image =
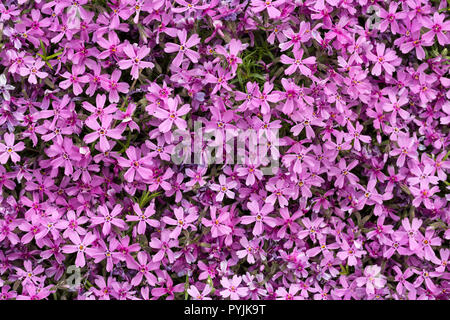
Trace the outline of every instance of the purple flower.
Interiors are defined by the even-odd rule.
[[[86,263],[85,254],[91,256],[95,253],[95,249],[87,246],[91,245],[96,239],[96,236],[89,232],[83,237],[83,240],[79,237],[77,233],[73,233],[69,235],[69,237],[73,244],[64,246],[61,250],[65,253],[72,253],[77,252],[75,263],[76,267],[84,267]]]
[[[228,298],[228,297],[232,300],[237,300],[241,297],[245,297],[248,293],[248,288],[244,287],[241,287],[240,285],[242,281],[242,277],[240,276],[234,275],[230,281],[227,277],[223,277],[220,281],[220,283],[224,289],[224,290],[220,291],[220,295],[224,298]]]
[[[10,159],[15,163],[19,161],[20,161],[20,156],[16,153],[25,149],[25,145],[22,141],[16,144],[14,144],[15,138],[13,133],[5,133],[3,139],[4,137],[5,144],[1,143],[0,144],[0,164],[4,164]]]
[[[253,230],[253,234],[256,236],[262,234],[264,230],[264,223],[273,228],[277,225],[277,220],[274,218],[267,215],[274,210],[272,203],[265,203],[261,208],[257,201],[252,201],[247,204],[248,209],[253,213],[249,216],[243,216],[240,222],[245,225],[248,224],[255,223]]]
[[[139,74],[139,70],[145,68],[153,68],[154,64],[150,62],[144,61],[143,60],[150,52],[150,48],[146,47],[135,48],[133,45],[129,44],[123,48],[123,52],[126,54],[129,59],[121,60],[118,63],[119,68],[123,70],[123,69],[127,69],[131,67],[131,74],[133,79],[137,79]]]

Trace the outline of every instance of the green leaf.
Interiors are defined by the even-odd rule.
[[[47,54],[46,50],[44,46],[44,42],[43,44],[42,40],[38,40],[40,41],[40,46],[42,50],[44,56],[48,55]]]
[[[214,295],[216,289],[214,287],[212,279],[210,275],[208,275],[207,283],[211,288],[211,295]]]
[[[61,50],[51,55],[46,57],[46,60],[49,60],[55,58],[60,55],[62,54],[63,50]]]
[[[450,155],[450,151],[448,151],[446,155],[443,157],[442,161],[445,161]]]
[[[184,290],[185,297],[184,295],[185,299],[185,300],[189,300],[188,299],[189,296],[187,291],[189,287],[189,277],[186,273],[185,288],[185,292]]]
[[[263,81],[266,81],[266,78],[260,74],[255,73],[251,73],[250,76],[251,77],[259,79]]]

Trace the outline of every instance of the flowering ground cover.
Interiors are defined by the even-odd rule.
[[[363,299],[449,299],[450,290],[449,256],[450,222],[449,154],[450,92],[449,62],[450,26],[447,1],[423,0],[388,1],[374,0],[192,0],[53,0],[3,0],[0,5],[0,299],[248,299],[252,300]]]

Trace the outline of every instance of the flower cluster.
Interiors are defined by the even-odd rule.
[[[449,144],[450,102],[448,1],[442,0],[340,0],[243,0],[3,0],[0,7],[0,299],[297,299],[450,299],[449,247],[450,231]],[[246,130],[255,130],[258,134],[245,140],[238,152],[249,160],[236,163],[229,141]],[[191,140],[197,122],[202,123],[201,132],[226,135],[225,143]],[[268,163],[255,158],[251,145],[262,138],[268,155],[279,164],[266,170]],[[172,158],[193,143],[202,151],[190,161],[178,162]],[[222,161],[210,162],[209,143],[219,147],[213,155]]]

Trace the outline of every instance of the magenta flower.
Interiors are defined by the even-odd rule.
[[[184,283],[180,283],[174,286],[173,280],[172,279],[166,271],[164,271],[162,277],[158,277],[158,285],[163,285],[163,287],[158,288],[154,288],[151,290],[151,294],[156,298],[158,298],[162,296],[167,295],[166,300],[173,300],[174,298],[174,293],[181,292],[183,292],[185,284]]]
[[[286,42],[280,43],[279,48],[280,46],[281,51],[285,51],[293,46],[293,51],[299,51],[302,43],[304,43],[310,40],[311,36],[310,23],[305,21],[301,21],[299,25],[299,32],[297,33],[294,32],[291,27],[290,27],[283,31],[283,35],[288,39]]]
[[[248,293],[248,288],[246,287],[241,287],[240,285],[242,281],[242,277],[240,276],[234,275],[230,281],[227,277],[223,277],[220,281],[220,283],[224,289],[224,290],[220,291],[220,295],[224,298],[228,298],[228,297],[232,300],[237,300],[241,298],[239,297],[245,297]]]
[[[225,195],[229,198],[234,199],[235,193],[230,189],[234,189],[237,185],[237,181],[230,181],[224,176],[226,175],[220,175],[219,178],[219,184],[211,184],[210,188],[214,191],[218,192],[216,196],[216,201],[222,201]]]
[[[267,215],[275,209],[270,203],[265,203],[260,209],[259,202],[253,201],[247,204],[248,209],[253,213],[249,216],[243,216],[240,222],[245,225],[255,223],[253,230],[253,235],[261,235],[264,230],[264,223],[273,228],[277,225],[277,220],[274,218]]]
[[[418,154],[415,147],[415,141],[406,134],[399,134],[397,139],[398,147],[392,150],[390,153],[391,156],[399,156],[396,162],[397,166],[403,166],[405,162],[407,156],[412,159],[417,159]]]
[[[330,173],[335,176],[337,177],[335,184],[338,188],[343,188],[344,184],[344,181],[347,180],[350,184],[351,185],[356,185],[356,184],[359,180],[357,176],[350,172],[358,163],[358,161],[354,161],[348,165],[346,163],[344,159],[341,159],[339,162],[338,167],[336,167],[330,168]]]
[[[110,128],[113,118],[112,116],[107,114],[101,118],[101,126],[95,118],[90,118],[86,119],[85,124],[95,132],[87,134],[83,140],[87,143],[91,143],[99,139],[100,141],[100,151],[109,151],[111,148],[110,144],[107,138],[108,137],[115,139],[122,139],[122,129],[118,128]]]
[[[78,0],[9,0],[1,2],[0,84],[0,300],[74,299],[79,300],[237,299],[262,300],[448,300],[450,293],[449,269],[450,211],[449,161],[450,83],[447,47],[450,41],[446,1],[315,0],[311,1],[131,0],[98,1]]]
[[[400,65],[401,61],[396,55],[394,50],[386,49],[385,43],[377,43],[376,48],[376,56],[371,51],[367,52],[367,58],[371,61],[376,63],[372,69],[372,75],[379,76],[381,73],[383,68],[387,74],[391,75],[395,70],[395,66]]]
[[[312,70],[305,65],[314,65],[316,62],[316,58],[312,56],[304,59],[302,59],[304,53],[303,49],[299,49],[298,51],[294,51],[294,59],[284,55],[281,56],[281,62],[285,64],[289,64],[290,65],[285,71],[285,75],[290,75],[297,71],[297,68],[300,72],[300,73],[308,77],[312,75]]]
[[[108,40],[100,36],[97,40],[98,45],[99,45],[105,50],[100,53],[97,57],[99,59],[105,59],[111,56],[116,56],[122,53],[125,46],[125,44],[121,43],[120,40],[115,32],[111,31],[108,34]]]
[[[274,205],[277,200],[281,208],[287,206],[288,202],[286,196],[289,196],[290,192],[291,191],[287,189],[285,185],[285,181],[281,180],[277,180],[276,183],[271,183],[266,185],[266,189],[272,193],[266,198],[266,202],[272,205]]]
[[[159,125],[159,130],[163,133],[170,131],[174,123],[179,129],[183,130],[188,126],[185,120],[181,118],[183,116],[188,113],[191,108],[186,104],[177,109],[178,105],[178,101],[176,99],[168,98],[167,103],[168,110],[158,107],[153,115],[159,119],[165,120]]]
[[[164,50],[167,54],[168,53],[178,52],[176,56],[173,60],[172,63],[175,67],[179,67],[183,60],[185,54],[193,63],[197,63],[197,62],[200,57],[199,53],[196,52],[188,48],[193,47],[200,43],[200,39],[198,35],[194,34],[187,40],[187,32],[184,28],[183,30],[177,30],[177,36],[180,42],[180,45],[173,43],[166,43]]]
[[[270,93],[272,90],[274,86],[268,82],[266,82],[263,87],[263,91],[261,92],[258,87],[257,89],[256,87],[255,96],[258,97],[257,104],[261,109],[261,114],[266,114],[270,112],[270,107],[269,102],[273,102],[271,103],[277,102],[279,98],[277,93]]]
[[[179,236],[182,230],[186,230],[189,226],[190,227],[194,230],[196,230],[196,228],[192,222],[196,221],[198,217],[198,215],[194,213],[190,213],[186,215],[185,216],[185,211],[181,208],[175,208],[174,213],[176,220],[167,216],[163,217],[162,221],[170,225],[172,225],[176,226],[172,231],[170,234],[170,238],[177,239],[178,239]]]
[[[176,0],[175,2],[182,6],[183,7],[175,7],[171,9],[173,12],[178,13],[182,13],[188,11],[190,14],[190,12],[194,12],[198,10],[203,10],[207,8],[209,6],[206,4],[202,5],[198,5],[199,1],[200,0],[193,0],[189,2],[182,0]]]
[[[152,170],[143,165],[148,163],[151,159],[151,158],[147,156],[141,158],[141,150],[134,147],[130,146],[125,152],[128,158],[128,159],[122,157],[118,158],[118,162],[120,166],[125,168],[129,168],[124,175],[124,179],[129,182],[132,182],[136,177],[136,173],[142,179],[149,179],[153,174]]]
[[[422,188],[418,188],[411,186],[409,188],[411,192],[414,197],[412,204],[416,207],[421,206],[419,205],[423,202],[426,208],[431,210],[433,208],[433,204],[431,200],[432,196],[438,192],[439,192],[439,188],[440,187],[436,186],[431,187],[430,189],[428,185],[426,187]]]
[[[215,50],[218,54],[222,54],[225,58],[232,73],[235,73],[238,67],[238,65],[242,63],[242,59],[238,57],[239,52],[240,52],[245,48],[240,40],[234,39],[232,39],[228,45],[228,50],[221,46],[218,46]]]
[[[38,71],[46,64],[42,60],[38,59],[40,60],[36,60],[31,64],[26,64],[22,67],[20,69],[20,75],[23,76],[28,76],[28,82],[32,84],[37,84],[37,78],[38,78],[42,79],[47,77],[48,73],[42,71]]]
[[[74,264],[78,267],[84,267],[86,263],[85,254],[91,256],[95,253],[95,249],[87,246],[91,245],[96,239],[96,236],[89,231],[83,238],[83,240],[79,237],[77,233],[73,233],[69,235],[69,237],[73,244],[71,245],[67,245],[62,248],[63,253],[72,253],[77,252],[77,256]]]
[[[109,235],[113,226],[115,226],[121,229],[126,229],[127,227],[126,223],[122,219],[115,217],[122,213],[122,206],[118,204],[114,206],[111,213],[106,205],[99,206],[97,210],[98,210],[101,215],[97,216],[91,217],[91,225],[95,226],[98,225],[102,225],[102,231],[103,235]]]
[[[434,12],[432,20],[428,16],[424,16],[419,19],[422,25],[430,30],[423,35],[423,39],[426,41],[433,41],[435,34],[438,40],[438,41],[441,46],[445,46],[450,43],[450,41],[447,33],[450,31],[450,20],[444,21],[445,17],[445,14],[439,14],[438,12]]]
[[[212,206],[210,210],[211,220],[207,219],[204,217],[202,220],[203,225],[204,225],[211,228],[211,236],[215,238],[219,237],[220,236],[226,235],[231,233],[231,228],[227,225],[224,223],[228,222],[229,218],[229,212],[219,212],[219,216],[217,216],[217,207],[213,206]]]
[[[111,272],[114,265],[120,262],[120,260],[118,257],[119,253],[115,250],[119,247],[119,241],[115,239],[111,239],[109,242],[109,246],[103,239],[98,240],[98,245],[95,249],[94,248],[95,252],[91,254],[94,259],[94,263],[98,264],[99,263],[104,260],[106,260],[106,268],[105,268],[107,272]]]
[[[276,8],[286,2],[283,0],[279,0],[273,1],[269,0],[265,1],[261,0],[253,0],[251,1],[252,9],[253,13],[258,13],[266,9],[268,14],[271,19],[279,18],[280,14],[282,13]]]
[[[337,257],[343,261],[347,260],[347,264],[350,266],[356,266],[358,261],[357,258],[361,258],[366,251],[364,250],[359,249],[361,245],[356,242],[352,244],[350,244],[346,241],[345,240],[341,243],[341,247],[342,251],[337,252]]]
[[[287,288],[281,287],[276,290],[276,295],[278,296],[277,300],[304,300],[303,296],[296,295],[300,290],[299,286],[295,284],[291,284],[289,287],[289,291],[285,289]]]
[[[84,101],[82,105],[83,108],[87,110],[91,113],[90,117],[94,120],[98,118],[102,119],[105,116],[110,115],[117,112],[116,104],[112,104],[104,108],[106,100],[106,95],[102,95],[98,94],[96,97],[96,105],[95,107],[90,103],[88,101]]]
[[[153,257],[152,262],[158,262],[164,259],[166,255],[168,260],[172,264],[175,260],[175,254],[171,248],[176,248],[178,245],[178,240],[169,238],[172,231],[166,229],[161,232],[161,238],[152,237],[149,246],[154,249],[158,250]]]
[[[137,79],[139,74],[140,69],[149,68],[153,68],[154,64],[150,62],[144,61],[143,60],[150,52],[150,48],[146,47],[146,46],[138,48],[130,44],[129,44],[123,48],[123,52],[127,55],[129,59],[121,60],[118,63],[119,68],[123,70],[123,69],[127,69],[131,67],[131,75],[133,79]]]
[[[89,77],[86,75],[81,75],[80,77],[80,74],[84,74],[85,70],[85,66],[75,65],[72,68],[72,73],[66,72],[62,74],[62,78],[63,77],[67,79],[59,83],[59,87],[63,89],[67,89],[71,86],[73,86],[73,91],[76,96],[80,95],[83,91],[82,86],[83,88],[84,84],[89,82]]]
[[[139,285],[142,281],[143,277],[147,280],[148,285],[154,286],[157,282],[157,278],[149,271],[159,270],[160,265],[157,263],[149,261],[148,253],[140,251],[142,252],[138,252],[137,257],[138,262],[135,262],[130,268],[138,271],[137,273],[131,281],[131,285],[135,286]]]
[[[64,169],[64,175],[71,175],[73,172],[73,165],[72,161],[76,161],[81,159],[81,155],[79,152],[79,148],[74,145],[71,139],[65,137],[62,143],[56,142],[48,148],[46,152],[48,156],[52,157],[51,165],[57,168],[62,166]]]
[[[420,219],[414,218],[410,224],[409,220],[406,218],[402,220],[402,225],[407,234],[407,235],[409,239],[409,248],[414,251],[418,247],[418,243],[417,240],[420,233],[419,228],[422,224],[422,222]]]
[[[347,122],[347,126],[349,133],[348,137],[344,138],[348,141],[352,140],[354,144],[354,149],[357,151],[361,151],[361,142],[368,143],[372,142],[371,141],[371,137],[367,135],[362,135],[361,132],[363,130],[363,126],[358,122],[356,124],[356,129],[351,122]]]
[[[195,171],[188,168],[186,170],[186,176],[191,178],[191,180],[185,183],[187,187],[192,187],[197,184],[201,187],[202,186],[206,184],[206,181],[204,180],[204,176],[208,168],[204,167],[197,167],[199,168]]]
[[[109,94],[108,98],[111,103],[115,103],[119,102],[120,98],[119,97],[119,92],[122,93],[128,93],[130,86],[125,82],[119,82],[119,80],[121,76],[121,71],[119,70],[114,70],[111,75],[110,78],[106,78],[100,83],[103,89],[110,93]]]
[[[432,228],[427,228],[424,235],[418,232],[418,236],[420,244],[422,250],[418,251],[417,252],[417,256],[421,258],[423,258],[430,261],[436,261],[437,257],[432,247],[433,246],[437,247],[441,245],[442,243],[441,239],[439,237],[435,237],[435,230],[431,229]]]
[[[32,284],[38,282],[40,277],[38,276],[44,271],[43,267],[39,265],[34,268],[33,267],[31,262],[29,261],[24,261],[24,270],[17,267],[14,268],[16,271],[17,276],[20,278],[23,285]]]
[[[22,141],[16,144],[14,144],[15,138],[13,133],[5,133],[4,136],[5,144],[1,143],[0,144],[0,163],[5,164],[11,157],[11,160],[15,163],[19,161],[20,161],[20,156],[16,153],[25,149],[25,145]]]
[[[386,285],[387,281],[385,276],[381,274],[381,268],[376,265],[369,265],[364,270],[364,276],[356,279],[358,287],[365,286],[367,294],[371,294],[375,293],[375,289],[381,289]]]
[[[385,103],[383,106],[383,110],[387,112],[392,112],[391,116],[391,120],[392,122],[396,122],[396,117],[397,113],[399,114],[402,119],[406,120],[410,117],[410,113],[401,108],[401,106],[404,106],[408,101],[407,94],[404,94],[397,99],[396,95],[392,92],[391,93],[390,91],[389,96],[390,103]]]
[[[187,292],[193,299],[194,300],[211,300],[212,298],[206,296],[211,292],[211,287],[208,285],[206,285],[201,293],[200,292],[195,286],[190,286],[188,290],[187,288]]]
[[[398,7],[398,4],[392,1],[389,5],[389,11],[387,11],[382,7],[379,8],[380,12],[379,13],[380,18],[384,19],[383,20],[379,25],[379,29],[381,32],[385,32],[390,25],[390,29],[394,35],[395,34],[400,33],[400,30],[399,25],[397,21],[406,18],[407,14],[404,12],[396,12]]]
[[[138,221],[138,225],[137,230],[138,234],[144,234],[146,229],[146,225],[153,226],[151,227],[158,228],[160,225],[159,221],[154,219],[150,219],[151,216],[155,214],[154,206],[154,202],[153,202],[145,209],[144,214],[142,211],[138,203],[133,205],[133,209],[136,214],[137,215],[127,215],[126,218],[127,221]]]

